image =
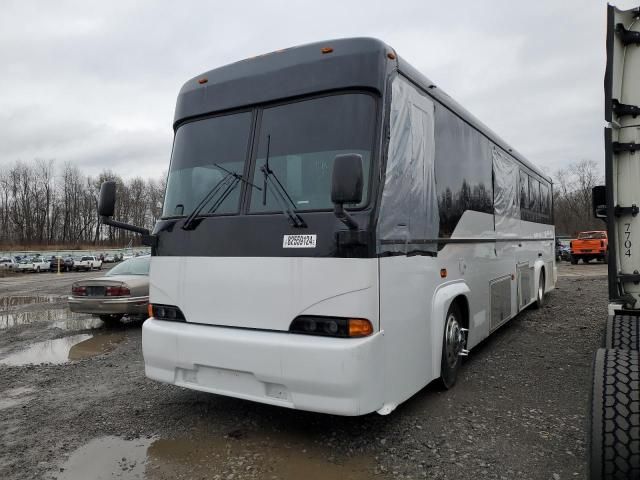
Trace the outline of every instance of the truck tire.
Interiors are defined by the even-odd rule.
[[[611,349],[628,350],[632,350],[636,351],[640,350],[640,317],[628,315],[613,315],[608,317],[605,328],[604,341],[604,348]]]
[[[572,265],[576,265],[578,262],[578,258],[573,255],[571,255],[570,258],[570,262]]]
[[[590,399],[589,436],[589,459],[590,479],[599,480],[640,478],[640,377],[638,352],[609,349],[599,349],[594,357],[592,383]]]

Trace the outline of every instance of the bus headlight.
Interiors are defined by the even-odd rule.
[[[289,332],[294,333],[313,335],[347,338],[355,338],[367,336],[373,334],[373,327],[370,321],[366,319],[356,318],[349,318],[329,317],[304,315],[296,317],[290,325]]]
[[[176,306],[168,305],[153,304],[149,304],[148,310],[149,316],[154,318],[158,320],[171,321],[184,322],[186,321],[184,316],[180,309]]]

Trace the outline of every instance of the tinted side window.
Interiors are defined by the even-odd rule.
[[[546,216],[550,215],[550,205],[549,186],[544,183],[540,183],[540,210],[542,214]]]
[[[435,171],[440,219],[440,229],[439,236],[446,238],[450,237],[464,211],[469,210],[489,213],[493,212],[492,161],[491,144],[487,139],[441,105],[436,104],[435,111]]]
[[[540,200],[539,195],[539,181],[529,176],[529,209],[535,212],[539,211]]]
[[[529,178],[525,171],[520,171],[520,204],[521,208],[528,208],[529,196]]]

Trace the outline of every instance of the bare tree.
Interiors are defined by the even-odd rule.
[[[86,176],[74,165],[65,162],[58,170],[53,160],[36,160],[32,163],[16,162],[12,165],[0,166],[0,245],[25,244],[39,245],[52,244],[73,245],[90,243],[125,244],[132,240],[139,243],[139,238],[129,232],[102,226],[97,215],[97,199],[101,183],[106,180],[116,180],[118,196],[116,207],[116,217],[122,221],[152,228],[161,213],[158,207],[164,195],[165,178],[145,180],[139,177],[127,180],[107,169],[95,177]]]
[[[554,221],[557,234],[563,234],[574,235],[580,231],[595,229],[604,229],[605,227],[602,221],[594,218],[591,209],[591,195],[593,187],[602,183],[603,181],[596,162],[591,160],[583,160],[556,171],[554,186]]]

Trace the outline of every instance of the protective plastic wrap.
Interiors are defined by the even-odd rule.
[[[422,94],[402,77],[397,77],[392,84],[392,96],[390,118],[390,139],[384,187],[378,224],[379,253],[437,252],[437,243],[433,240],[438,237],[439,219],[434,167],[435,148],[434,143],[434,104],[427,96]]]
[[[499,149],[494,147],[492,154],[493,158],[494,180],[494,210],[495,228],[497,233],[509,231],[513,233],[519,222],[520,215],[519,210],[518,182],[519,176],[519,164]]]

